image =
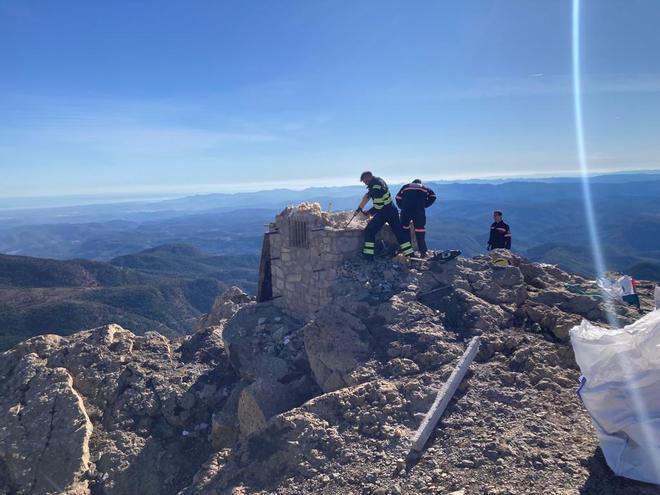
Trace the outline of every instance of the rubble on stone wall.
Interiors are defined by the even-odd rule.
[[[328,217],[328,213],[322,211],[321,205],[318,203],[314,203],[304,202],[297,205],[288,206],[280,215],[283,216],[289,216],[297,214],[309,214],[320,217],[324,219]]]
[[[333,212],[323,211],[320,203],[312,203],[304,202],[297,205],[287,206],[277,217],[282,218],[294,217],[300,215],[308,215],[319,219],[324,227],[341,230],[345,229],[354,230],[360,230],[364,228],[368,220],[367,216],[363,214],[359,214],[354,217],[354,211],[345,211]]]
[[[417,277],[403,264],[395,262],[388,258],[376,258],[371,261],[358,257],[345,260],[338,270],[338,279],[333,291],[337,294],[344,294],[348,291],[356,293],[356,297],[366,297],[375,301],[384,301],[390,298],[393,294],[405,289],[408,285],[417,283]]]

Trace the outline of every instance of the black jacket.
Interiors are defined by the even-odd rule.
[[[429,188],[417,183],[411,183],[403,186],[396,196],[397,205],[403,210],[416,210],[428,208],[435,202],[436,198],[434,191]]]
[[[488,243],[488,250],[500,248],[511,249],[511,233],[509,225],[502,221],[492,223],[490,230],[490,235]]]
[[[386,208],[393,208],[395,209],[389,188],[384,180],[378,177],[374,177],[367,186],[368,190],[368,194],[372,201],[373,206],[368,213],[372,215]]]

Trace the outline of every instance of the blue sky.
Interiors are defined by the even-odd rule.
[[[389,179],[478,177],[564,174],[577,170],[571,88],[571,2],[566,0],[382,1],[103,1],[62,1],[0,0],[0,196],[179,193],[253,189],[271,185],[318,185],[354,182],[365,167]],[[660,33],[656,28],[660,7],[656,0],[583,0],[583,72],[587,150],[592,170],[660,169]]]

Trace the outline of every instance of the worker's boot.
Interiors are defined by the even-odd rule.
[[[425,254],[426,254],[427,250],[428,250],[425,238],[425,230],[423,229],[416,229],[415,231],[415,235],[420,255]]]

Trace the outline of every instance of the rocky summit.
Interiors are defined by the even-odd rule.
[[[259,303],[235,287],[219,298],[191,336],[172,340],[152,331],[139,336],[114,324],[66,336],[42,335],[23,342],[0,356],[0,494],[150,495],[245,494],[653,494],[657,488],[614,476],[603,459],[591,421],[576,395],[579,375],[568,339],[568,330],[584,318],[607,326],[604,307],[594,283],[549,265],[533,263],[504,251],[492,253],[508,262],[494,264],[492,256],[404,262],[395,258],[364,262],[355,257],[341,262],[332,289],[333,301],[304,318],[289,312],[276,300]],[[481,350],[422,453],[410,456],[410,439],[472,336],[481,335]],[[639,283],[642,309],[615,302],[620,323],[630,323],[652,308],[651,283]]]

